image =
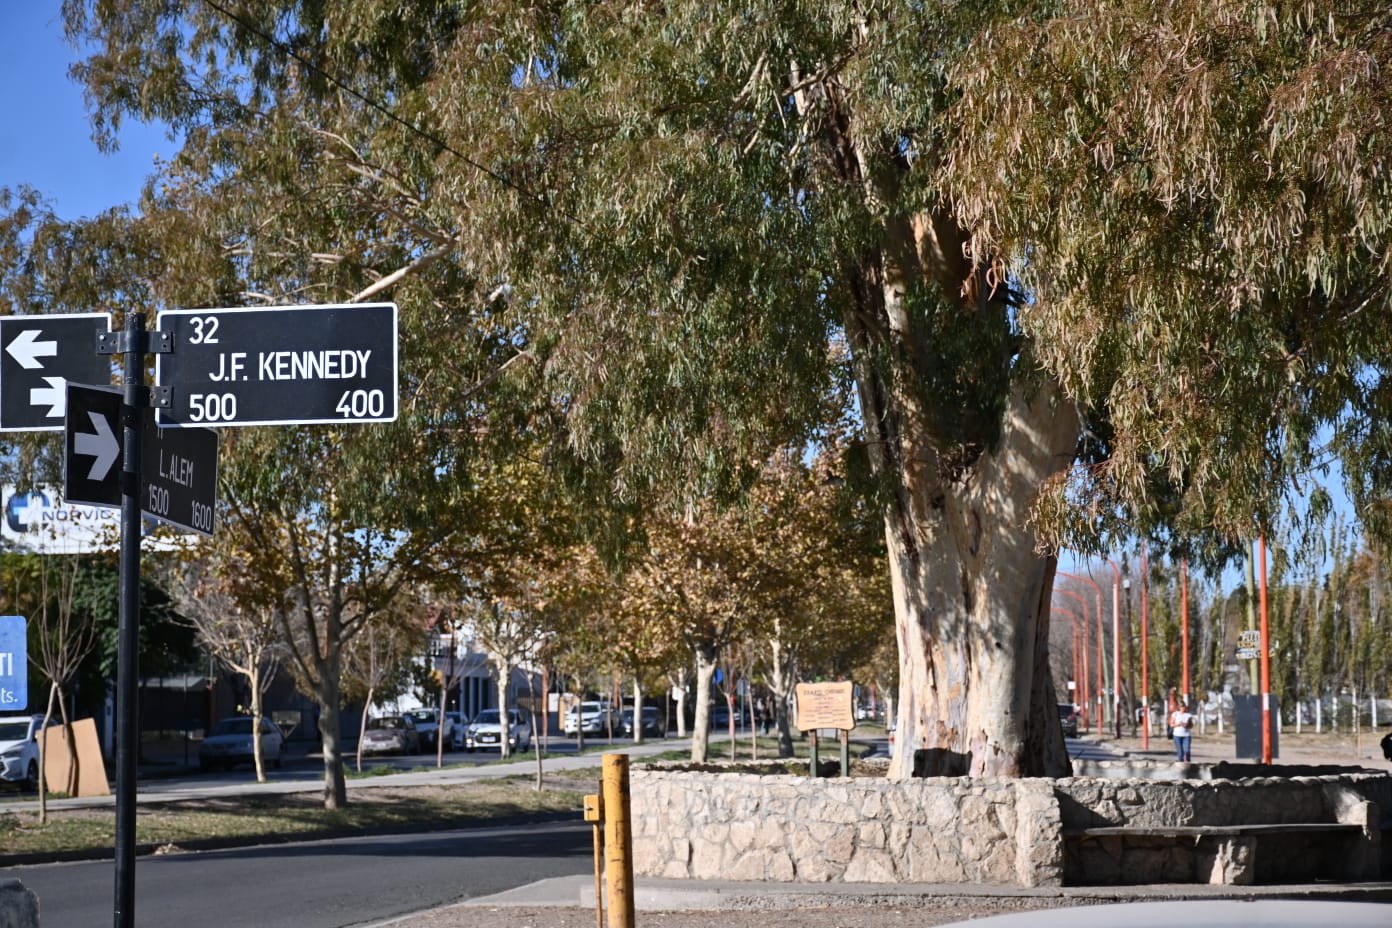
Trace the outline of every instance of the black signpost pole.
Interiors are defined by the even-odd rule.
[[[117,732],[115,877],[115,928],[134,927],[135,878],[136,792],[138,749],[138,652],[140,593],[139,588],[141,520],[140,485],[142,417],[147,393],[144,383],[145,321],[142,312],[129,311],[126,319],[124,354],[124,396],[122,416],[124,458],[121,479],[120,587],[117,691]]]

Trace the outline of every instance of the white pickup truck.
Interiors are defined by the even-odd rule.
[[[43,715],[26,716],[0,716],[0,781],[19,783],[24,790],[37,791],[39,779],[39,748],[35,734],[43,727]]]

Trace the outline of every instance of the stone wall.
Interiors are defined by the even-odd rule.
[[[932,778],[895,782],[879,778],[812,779],[805,776],[679,770],[636,766],[630,773],[636,873],[651,877],[817,882],[928,882],[1057,887],[1065,882],[1065,832],[1102,826],[1225,825],[1304,822],[1343,822],[1364,824],[1366,863],[1354,869],[1376,875],[1381,822],[1392,810],[1392,777],[1378,773],[1240,780],[1159,780],[1140,778],[1079,777],[1055,779]],[[1067,879],[1071,883],[1093,882],[1070,854]],[[1099,882],[1113,882],[1117,874],[1098,873]]]
[[[803,776],[688,772],[636,767],[630,772],[636,873],[644,876],[705,879],[728,877],[750,880],[813,882],[957,882],[1032,886],[1061,884],[1063,870],[1059,810],[1050,779],[953,778],[894,782],[876,778],[811,779]]]

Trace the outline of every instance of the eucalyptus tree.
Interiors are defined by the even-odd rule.
[[[529,386],[550,397],[568,432],[554,458],[600,510],[675,496],[675,508],[740,488],[772,448],[816,439],[828,390],[854,391],[862,419],[855,469],[882,513],[901,649],[896,775],[906,775],[915,749],[932,772],[1019,775],[1065,771],[1046,653],[1052,561],[1040,553],[1069,535],[1095,546],[1116,528],[1247,538],[1267,527],[1289,477],[1318,458],[1310,440],[1333,422],[1336,449],[1353,451],[1355,499],[1367,504],[1392,484],[1383,371],[1390,356],[1386,255],[1385,13],[1338,0],[1276,6],[1254,2],[963,4],[672,2],[658,14],[633,3],[272,2],[66,0],[68,25],[95,49],[80,69],[105,134],[124,117],[160,117],[184,132],[186,147],[159,185],[165,242],[199,240],[206,215],[226,213],[219,251],[168,263],[174,280],[217,279],[250,300],[265,292],[315,294],[324,275],[357,280],[347,293],[410,292],[446,273],[473,299],[440,300],[484,331],[512,333],[492,351],[494,389]]]

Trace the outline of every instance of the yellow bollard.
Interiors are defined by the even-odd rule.
[[[604,928],[603,910],[604,906],[602,879],[603,857],[603,828],[602,799],[600,795],[591,794],[583,797],[583,809],[584,821],[593,824],[594,866],[596,910],[596,928]]]
[[[602,805],[605,837],[604,846],[605,868],[608,891],[608,928],[634,928],[635,922],[628,761],[627,754],[604,754],[602,761]]]

